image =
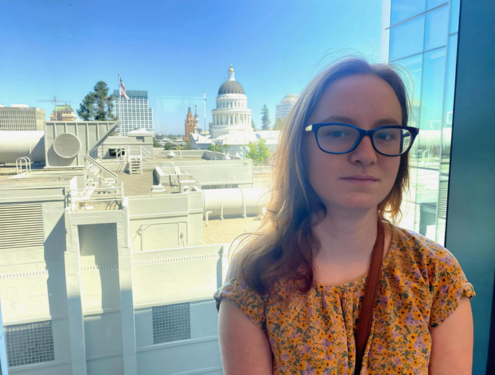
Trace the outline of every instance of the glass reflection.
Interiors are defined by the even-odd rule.
[[[427,51],[439,47],[447,45],[447,32],[448,28],[449,8],[448,6],[444,6],[434,10],[426,14],[425,31],[425,44],[424,48],[426,52]]]
[[[407,19],[425,11],[425,0],[417,0],[413,1],[409,0],[393,0],[391,6],[391,25]]]
[[[424,53],[422,84],[420,126],[421,131],[418,140],[418,152],[421,158],[420,166],[437,169],[439,168],[439,157],[441,154],[442,121],[443,117],[443,98],[445,79],[445,70],[446,48]]]
[[[389,57],[391,61],[419,53],[423,51],[424,28],[425,22],[424,14],[407,22],[391,28],[390,33],[390,55]]]

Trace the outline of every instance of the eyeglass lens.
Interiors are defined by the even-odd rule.
[[[320,147],[326,151],[337,153],[344,153],[350,151],[355,145],[359,137],[359,131],[351,127],[340,125],[329,125],[319,128],[317,136]],[[384,128],[374,133],[373,140],[375,147],[379,152],[388,155],[400,155],[404,153],[408,150],[412,137],[410,132],[406,129],[390,128]]]

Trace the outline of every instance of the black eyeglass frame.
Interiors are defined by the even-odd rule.
[[[349,153],[355,150],[365,136],[369,137],[373,147],[376,152],[384,156],[391,157],[395,157],[404,155],[408,153],[412,146],[419,132],[418,128],[406,126],[398,125],[387,125],[383,126],[370,130],[365,130],[350,124],[334,122],[327,123],[318,123],[309,125],[304,128],[305,132],[314,131],[316,141],[320,150],[326,153],[333,154],[344,154]],[[331,152],[326,150],[322,148],[319,142],[318,135],[318,130],[322,127],[329,125],[335,125],[346,126],[354,129],[359,132],[359,136],[356,141],[353,147],[349,150],[345,152]],[[375,132],[385,129],[389,129],[391,128],[400,129],[404,129],[408,130],[411,134],[411,141],[406,151],[401,154],[397,155],[391,155],[385,154],[376,149],[373,138]]]

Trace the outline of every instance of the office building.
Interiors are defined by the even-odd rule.
[[[115,103],[115,113],[121,123],[120,130],[120,135],[125,136],[130,131],[138,129],[144,129],[150,132],[154,132],[153,117],[153,112],[152,108],[149,108],[148,96],[148,92],[143,90],[127,90],[126,92],[129,99],[119,96],[119,90],[115,90],[114,93]]]
[[[276,107],[276,111],[275,120],[282,119],[286,118],[296,101],[298,97],[298,95],[292,94],[287,94]]]
[[[42,109],[33,107],[23,104],[14,104],[10,107],[0,106],[0,130],[9,131],[41,131],[44,129],[45,117],[45,111]]]
[[[70,122],[77,121],[77,117],[74,111],[70,105],[65,104],[63,105],[56,105],[54,110],[52,114],[50,116],[50,121],[59,121]]]

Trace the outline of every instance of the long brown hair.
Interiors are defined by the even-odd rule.
[[[243,277],[248,285],[260,294],[265,294],[276,280],[281,277],[288,277],[296,282],[297,289],[306,294],[313,285],[314,277],[313,259],[315,250],[319,251],[320,243],[312,232],[312,214],[321,210],[325,213],[326,209],[309,182],[306,170],[307,161],[303,145],[303,136],[304,128],[323,93],[333,82],[344,77],[363,74],[376,76],[384,80],[394,89],[402,110],[402,125],[407,127],[409,114],[409,103],[406,90],[398,68],[388,64],[371,64],[361,57],[345,57],[323,70],[312,80],[301,94],[287,118],[281,132],[277,149],[274,158],[270,200],[259,231],[246,236],[239,243],[235,257]],[[387,221],[383,215],[388,214],[395,223],[399,217],[403,191],[409,187],[408,153],[401,157],[399,169],[394,185],[388,195],[378,206],[379,219]]]

